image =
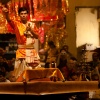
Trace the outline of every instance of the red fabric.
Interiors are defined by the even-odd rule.
[[[26,38],[25,37],[24,35],[20,35],[17,25],[17,20],[16,22],[14,21],[10,21],[9,23],[14,30],[14,32],[16,35],[17,42],[18,44],[22,44],[25,43]],[[20,22],[19,23],[20,25]]]
[[[67,79],[69,75],[69,71],[67,67],[65,66],[60,69],[65,79]]]

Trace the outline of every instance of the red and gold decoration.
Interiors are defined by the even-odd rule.
[[[6,5],[8,6],[10,14],[11,14],[11,17],[13,14],[13,17],[18,17],[18,12],[17,12],[19,7],[26,6],[29,10],[30,15],[29,13],[29,19],[32,21],[43,21],[58,20],[60,17],[62,12],[64,16],[65,15],[66,15],[69,10],[68,0],[10,0]]]
[[[4,6],[8,7],[9,11],[9,14],[12,20],[16,20],[15,19],[19,20],[18,13],[18,8],[24,6],[26,6],[29,10],[29,20],[32,21],[38,22],[42,22],[42,23],[39,27],[39,31],[40,37],[39,35],[40,43],[46,47],[46,43],[49,39],[54,40],[56,41],[54,41],[56,44],[58,48],[60,46],[59,41],[60,41],[65,38],[66,35],[67,37],[67,32],[65,30],[65,23],[66,23],[64,18],[65,18],[66,15],[69,11],[69,7],[68,0],[0,0],[0,32],[1,34],[6,33],[14,33],[12,29],[8,23],[7,22],[3,15],[2,11],[2,7]],[[55,38],[56,36],[56,40]]]

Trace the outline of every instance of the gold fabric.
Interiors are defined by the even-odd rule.
[[[58,68],[38,68],[36,69],[28,69],[26,70],[18,77],[17,82],[21,82],[25,79],[27,81],[33,80],[47,78],[45,79],[49,78],[50,80],[50,77],[54,76],[60,79],[60,80],[64,80],[64,78],[61,72]]]

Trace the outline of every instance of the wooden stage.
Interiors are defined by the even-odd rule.
[[[64,81],[66,82],[58,81],[57,82],[51,81],[35,81],[33,82],[9,82],[11,83],[1,82],[0,85],[0,97],[4,99],[5,99],[9,98],[10,100],[17,99],[29,99],[33,98],[34,100],[38,99],[49,100],[56,100],[54,99],[63,100],[70,100],[69,98],[75,95],[80,99],[74,99],[77,100],[87,100],[88,97],[89,99],[89,91],[94,91],[98,90],[98,82],[96,81]]]
[[[42,68],[44,69],[40,69],[26,70],[21,74],[16,82],[0,82],[0,97],[5,98],[5,99],[10,96],[10,100],[12,97],[12,99],[14,98],[18,99],[22,97],[26,99],[26,98],[29,99],[31,97],[35,99],[36,96],[36,99],[51,100],[59,99],[60,100],[70,100],[65,98],[69,98],[70,95],[77,95],[77,93],[80,99],[81,97],[81,100],[87,100],[82,98],[84,97],[82,95],[89,93],[89,91],[95,91],[99,89],[98,84],[99,86],[99,82],[97,81],[64,81],[64,78],[62,74],[59,69],[55,68],[46,69]],[[50,80],[50,76],[51,78],[52,76],[56,76],[59,80],[58,81],[54,81]],[[24,83],[24,78],[27,81],[25,82]]]
[[[66,82],[59,81],[53,82],[55,81],[35,81],[33,82],[9,82],[11,83],[1,82],[0,85],[0,94],[18,94],[22,95],[20,94],[24,95],[22,94],[29,95],[41,95],[56,94],[70,93],[77,92],[86,92],[98,90],[98,82],[96,81],[64,81]]]

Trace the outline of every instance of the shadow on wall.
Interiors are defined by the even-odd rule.
[[[86,49],[86,44],[84,44],[80,46],[77,48],[77,60],[79,61],[83,60],[84,57],[87,50]]]

